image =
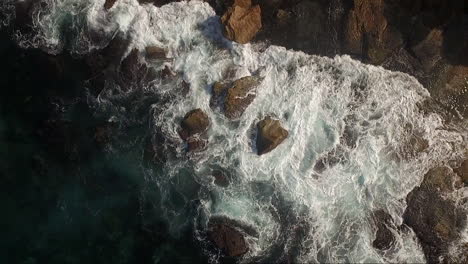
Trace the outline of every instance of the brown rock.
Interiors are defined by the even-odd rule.
[[[436,63],[440,60],[442,55],[443,41],[443,31],[439,29],[433,29],[426,37],[425,39],[413,47],[412,46],[412,50],[417,57],[421,61],[422,67],[423,65],[425,71],[428,71],[434,67]]]
[[[219,82],[215,82],[212,87],[212,96],[210,99],[210,107],[213,109],[223,103],[223,97],[224,99],[227,90],[229,86],[225,83]]]
[[[240,256],[245,254],[249,249],[248,245],[245,240],[243,233],[233,226],[226,222],[220,222],[210,221],[208,228],[208,234],[209,238],[213,241],[216,246],[224,252],[227,256],[234,257]]]
[[[439,167],[431,170],[426,174],[421,186],[417,187],[410,192],[406,199],[407,203],[407,207],[403,215],[404,223],[413,229],[420,242],[428,263],[439,263],[440,258],[447,257],[448,247],[459,238],[460,232],[466,223],[466,212],[460,207],[456,206],[455,202],[446,197],[445,193],[453,191],[456,178],[448,167]]]
[[[261,19],[261,10],[259,5],[251,7],[249,4],[250,0],[236,0],[232,7],[230,7],[222,17],[221,20],[224,26],[224,31],[226,38],[239,43],[243,44],[247,43],[253,39],[262,26]]]
[[[201,151],[206,148],[207,142],[206,140],[201,138],[195,137],[191,137],[187,139],[187,151],[190,152],[197,152]]]
[[[200,109],[194,109],[186,114],[182,122],[181,123],[181,131],[179,131],[179,133],[182,139],[187,140],[188,138],[197,134],[201,134],[207,130],[210,124],[210,122],[208,116]]]
[[[117,0],[106,0],[104,4],[104,8],[107,10],[108,10],[113,7],[115,3]]]
[[[155,46],[149,46],[145,48],[146,53],[146,57],[151,60],[166,59],[166,50],[162,48]]]
[[[290,13],[284,10],[280,9],[279,9],[276,14],[276,19],[277,23],[281,25],[285,25],[287,24],[289,19],[290,19],[291,15]]]
[[[455,169],[455,171],[460,177],[465,184],[468,185],[468,159],[464,161],[459,168]]]
[[[345,52],[362,56],[370,62],[374,64],[380,64],[394,52],[399,47],[404,43],[401,35],[387,20],[385,13],[385,0],[354,0],[354,8],[349,13],[345,27],[344,40],[344,48]]]
[[[258,129],[256,146],[257,146],[258,155],[262,155],[269,152],[275,148],[280,144],[286,139],[288,135],[288,131],[283,128],[278,120],[274,120],[268,117],[261,121],[257,125],[257,129]]]
[[[256,95],[255,92],[255,88],[258,86],[259,82],[257,78],[252,76],[248,76],[237,80],[233,82],[232,86],[228,88],[226,97],[224,105],[225,107],[225,116],[231,119],[239,118],[250,104],[252,103]]]

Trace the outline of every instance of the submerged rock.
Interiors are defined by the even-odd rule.
[[[210,219],[210,222],[208,224],[208,236],[213,243],[229,257],[237,257],[243,255],[249,251],[249,247],[245,239],[245,234],[240,229],[231,223],[226,219],[221,220],[219,219]]]
[[[248,76],[237,80],[233,82],[233,83],[227,90],[224,106],[225,110],[225,116],[231,119],[239,118],[243,114],[246,109],[253,101],[256,95],[255,90],[259,83],[258,79],[252,76]]]
[[[372,243],[373,247],[381,250],[385,250],[391,247],[394,242],[395,238],[391,230],[392,227],[395,228],[392,217],[385,211],[380,209],[374,212],[372,217],[375,225],[377,229],[375,239]]]
[[[230,8],[226,12],[222,17],[221,20],[224,26],[224,31],[226,38],[239,43],[243,44],[247,43],[252,40],[257,33],[262,27],[261,16],[261,10],[259,5],[252,6],[250,0],[236,0]]]
[[[403,215],[404,223],[413,229],[421,244],[424,253],[429,263],[438,263],[443,259],[447,257],[450,244],[458,239],[460,232],[466,224],[466,212],[461,208],[456,206],[455,202],[451,200],[443,195],[453,191],[456,177],[453,174],[451,169],[447,167],[440,167],[431,170],[426,174],[422,184],[411,191],[408,195],[406,199],[408,206]]]
[[[258,131],[256,144],[258,153],[258,155],[262,155],[271,151],[284,141],[288,135],[288,131],[283,128],[278,120],[271,119],[269,116],[258,123],[257,126]]]
[[[215,180],[214,181],[215,184],[222,187],[227,187],[229,184],[229,180],[225,173],[223,171],[219,170],[216,170],[212,171],[212,176],[213,176]]]

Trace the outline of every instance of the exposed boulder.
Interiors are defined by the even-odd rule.
[[[210,219],[208,226],[208,236],[215,245],[224,252],[227,256],[232,257],[237,257],[243,255],[249,251],[249,247],[246,241],[244,232],[239,228],[234,225],[230,221],[217,219]]]
[[[207,144],[207,140],[205,137],[205,133],[208,128],[210,124],[209,117],[200,109],[194,109],[186,114],[184,118],[181,123],[181,128],[179,132],[180,137],[187,143],[187,151],[192,152],[199,151],[205,148]]]
[[[227,88],[227,92],[224,105],[225,111],[225,116],[231,119],[239,118],[250,104],[252,103],[256,95],[255,90],[259,83],[258,79],[252,76],[248,76],[237,80],[233,82],[231,86]],[[221,87],[220,89],[226,89]]]
[[[391,215],[381,209],[374,212],[372,218],[377,230],[376,231],[375,239],[372,244],[374,248],[381,250],[385,250],[391,247],[394,242],[395,238],[391,230],[395,228]]]
[[[162,48],[155,46],[149,46],[145,48],[146,55],[146,59],[147,58],[151,60],[162,60],[166,59],[166,50]]]
[[[235,0],[232,6],[226,12],[222,17],[221,20],[224,26],[224,31],[226,38],[239,43],[243,44],[247,43],[252,40],[261,28],[262,27],[261,16],[261,10],[259,5],[252,6],[250,0]]]
[[[288,135],[288,131],[283,128],[278,120],[271,119],[269,116],[258,123],[257,126],[258,131],[257,136],[256,146],[257,146],[258,155],[262,155],[271,151],[284,141]]]
[[[104,8],[107,10],[111,9],[114,5],[117,0],[106,0],[104,4]]]
[[[182,139],[186,140],[189,137],[205,132],[208,128],[210,124],[210,122],[208,116],[200,109],[194,109],[186,114],[184,118],[181,123],[181,129],[179,133]]]
[[[408,206],[403,215],[404,223],[413,229],[421,244],[424,253],[429,263],[439,263],[440,259],[446,258],[450,244],[458,239],[460,232],[464,227],[466,223],[466,212],[461,208],[456,206],[456,203],[443,195],[453,191],[455,184],[454,179],[456,179],[451,169],[447,167],[440,167],[431,170],[426,174],[422,184],[411,191],[408,195],[406,199]]]

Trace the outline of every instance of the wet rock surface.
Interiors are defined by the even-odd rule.
[[[257,125],[257,130],[258,130],[256,143],[257,151],[258,155],[262,155],[268,153],[274,149],[285,140],[288,136],[288,131],[283,128],[280,123],[279,120],[275,120],[269,117],[267,117],[261,121]]]
[[[187,139],[187,138],[197,134],[201,134],[207,130],[210,124],[210,122],[208,116],[200,109],[194,109],[186,114],[181,123],[181,127],[182,129],[180,133],[182,139]]]
[[[210,220],[208,224],[208,236],[213,243],[229,257],[238,257],[243,255],[249,251],[249,247],[245,239],[245,233],[238,227],[231,220],[223,218],[215,218]]]
[[[372,243],[373,247],[374,247],[380,250],[385,250],[390,248],[394,242],[395,238],[392,232],[392,229],[395,229],[395,225],[394,225],[392,217],[384,210],[381,209],[374,212],[372,216],[376,229],[375,238]]]
[[[219,186],[224,187],[230,186],[229,185],[229,179],[225,172],[224,172],[221,170],[213,170],[212,173],[212,175],[214,179],[214,183]]]
[[[149,46],[145,48],[146,56],[146,58],[151,60],[155,60],[160,59],[158,60],[166,59],[166,50],[157,46]]]
[[[466,185],[468,185],[468,160],[466,160],[462,162],[461,166],[455,169],[455,171],[464,183]]]
[[[259,5],[252,6],[251,1],[249,0],[235,0],[231,7],[228,8],[226,12],[222,17],[221,20],[224,26],[224,31],[226,38],[239,43],[244,44],[250,42],[261,28],[262,27],[261,16],[261,10]]]
[[[404,223],[413,229],[417,236],[420,242],[427,260],[430,263],[439,263],[439,260],[448,257],[448,249],[451,243],[456,241],[459,238],[460,232],[466,223],[466,213],[461,207],[457,207],[454,201],[445,196],[454,190],[455,180],[452,170],[447,167],[439,167],[431,170],[426,174],[421,185],[412,190],[408,195],[406,199],[408,206],[403,215]]]
[[[207,144],[206,134],[205,133],[210,125],[210,121],[208,116],[200,109],[194,109],[186,114],[184,118],[181,123],[181,128],[179,132],[180,137],[187,142],[188,151],[193,152],[203,150]]]
[[[231,119],[235,119],[240,117],[251,103],[252,103],[256,96],[255,89],[260,83],[257,77],[252,76],[248,76],[239,79],[233,82],[226,90],[226,95],[224,105],[225,116]]]
[[[107,10],[113,7],[114,5],[117,1],[118,0],[106,0],[104,4],[104,8]]]

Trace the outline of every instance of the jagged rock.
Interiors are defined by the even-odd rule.
[[[111,9],[114,5],[117,0],[106,0],[104,4],[104,8],[107,10]]]
[[[166,65],[162,71],[161,72],[161,77],[164,79],[172,78],[176,76],[177,75],[170,67]]]
[[[131,80],[140,79],[145,76],[148,70],[148,69],[145,64],[141,62],[139,56],[139,52],[137,49],[133,49],[122,61],[120,67],[120,71],[123,76],[124,77],[128,80]]]
[[[146,59],[147,58],[151,60],[161,60],[166,59],[166,50],[162,48],[155,46],[149,46],[145,48],[146,55]]]
[[[468,185],[468,159],[464,161],[459,168],[455,169],[455,172],[459,175],[461,179],[465,184],[466,185]]]
[[[256,95],[255,92],[255,88],[258,86],[259,82],[257,78],[252,76],[248,76],[237,80],[227,89],[227,93],[224,105],[225,115],[230,119],[239,118],[250,104],[252,103]]]
[[[280,121],[267,117],[258,123],[257,126],[258,131],[257,136],[256,146],[257,146],[258,155],[262,155],[269,152],[275,148],[280,144],[286,139],[288,135],[288,131],[281,127]]]
[[[228,86],[226,83],[219,82],[215,82],[212,87],[212,96],[210,99],[210,107],[213,109],[223,103],[222,102],[222,101],[224,98],[225,97]]]
[[[451,200],[444,195],[454,190],[455,181],[456,177],[453,174],[451,169],[447,167],[441,167],[430,170],[426,175],[421,185],[412,190],[408,195],[406,199],[408,205],[403,215],[404,223],[413,229],[420,242],[428,263],[439,263],[439,259],[447,256],[449,245],[459,238],[459,234],[466,223],[466,212],[461,208],[456,206],[455,202]]]
[[[239,43],[243,44],[247,43],[253,39],[262,26],[261,17],[261,10],[259,5],[251,6],[251,0],[235,0],[232,7],[230,7],[222,17],[221,20],[224,26],[224,31],[226,38]]]
[[[375,239],[372,244],[376,249],[385,250],[391,247],[394,242],[395,238],[391,230],[393,228],[395,228],[392,217],[385,211],[380,209],[374,212],[372,217],[374,222],[377,229]]]
[[[354,54],[361,54],[370,62],[374,64],[382,63],[391,53],[403,44],[403,40],[401,34],[388,21],[385,15],[385,0],[354,0],[354,8],[349,12],[348,19],[345,28],[345,51]]]
[[[241,256],[248,252],[249,247],[245,240],[245,236],[243,232],[237,227],[233,225],[228,221],[215,221],[211,219],[208,225],[208,236],[215,245],[220,249],[228,256],[232,257],[236,257]]]
[[[182,139],[186,140],[189,137],[205,132],[208,128],[210,124],[210,121],[207,115],[200,109],[194,109],[186,114],[182,122],[181,123],[181,130],[179,133]]]
[[[191,137],[186,140],[187,142],[187,151],[190,152],[198,152],[204,150],[207,145],[207,140],[201,138],[195,137]]]
[[[411,49],[421,62],[422,65],[426,71],[430,70],[434,67],[437,62],[441,60],[443,44],[443,31],[440,29],[433,29],[426,37],[423,41],[420,42]]]

